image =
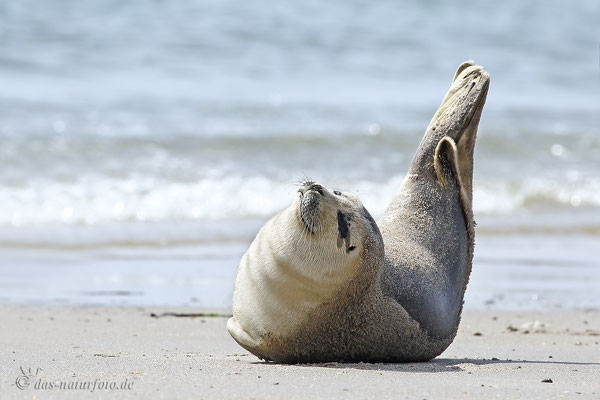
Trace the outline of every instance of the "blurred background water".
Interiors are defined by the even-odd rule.
[[[600,4],[596,1],[483,1],[474,3],[365,1],[301,2],[231,1],[118,1],[86,0],[45,3],[25,0],[0,4],[0,301],[105,304],[157,304],[229,307],[237,262],[264,221],[292,201],[295,181],[306,175],[330,187],[356,192],[375,217],[381,215],[402,179],[424,131],[450,83],[455,68],[465,59],[474,59],[489,71],[493,79],[479,131],[475,157],[474,206],[478,229],[474,272],[467,295],[467,307],[541,308],[548,307],[600,307],[600,131]]]

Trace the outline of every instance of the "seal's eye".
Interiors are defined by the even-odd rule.
[[[341,196],[341,192],[337,190],[335,190],[332,192],[336,195]]]
[[[348,246],[347,252],[351,252],[352,251],[357,247],[355,246],[350,246],[349,248]]]

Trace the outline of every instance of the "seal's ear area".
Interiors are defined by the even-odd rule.
[[[467,68],[475,65],[475,63],[473,60],[470,60],[463,62],[457,69],[453,78],[452,82],[454,82],[460,74],[462,72]]]
[[[438,182],[443,189],[448,189],[448,175],[453,176],[456,178],[458,186],[462,187],[460,171],[458,161],[458,149],[454,140],[448,136],[444,136],[438,143],[435,150],[434,159],[434,168]]]

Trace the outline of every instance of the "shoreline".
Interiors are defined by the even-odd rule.
[[[127,382],[131,388],[108,394],[128,397],[179,398],[461,398],[600,398],[600,310],[523,311],[465,310],[456,340],[441,356],[429,362],[400,364],[333,363],[297,365],[284,365],[262,362],[237,345],[225,330],[227,309],[208,309],[189,307],[77,306],[0,304],[5,329],[0,331],[1,365],[0,398],[95,398],[105,395],[106,390],[43,388],[48,382]],[[31,375],[28,388],[18,389],[16,381],[24,372]],[[176,317],[171,313],[200,314],[194,317]]]
[[[230,308],[238,263],[252,240],[248,240],[228,243],[209,243],[201,246],[127,247],[110,247],[77,251],[69,250],[38,250],[12,249],[0,244],[4,268],[0,268],[0,303],[21,304],[95,305],[172,306]],[[558,310],[600,308],[600,295],[596,287],[600,277],[596,253],[597,241],[594,237],[571,235],[478,235],[476,239],[473,267],[465,297],[465,309],[486,310]]]

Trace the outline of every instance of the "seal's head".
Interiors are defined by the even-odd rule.
[[[350,193],[327,189],[322,185],[310,180],[305,180],[298,189],[298,197],[292,206],[296,211],[298,224],[296,228],[302,230],[303,242],[307,248],[302,250],[321,249],[325,251],[328,247],[331,255],[340,255],[345,259],[344,264],[349,259],[359,258],[369,237],[380,236],[377,226],[368,212],[358,197]]]
[[[238,268],[233,300],[233,316],[228,323],[228,329],[235,340],[247,349],[263,358],[274,359],[274,340],[282,343],[302,326],[306,326],[312,314],[318,307],[335,298],[347,288],[370,284],[377,281],[371,275],[380,273],[379,266],[384,254],[383,240],[375,222],[358,197],[349,193],[332,190],[312,181],[306,181],[300,184],[297,195],[290,206],[283,210],[264,225],[242,259]]]

